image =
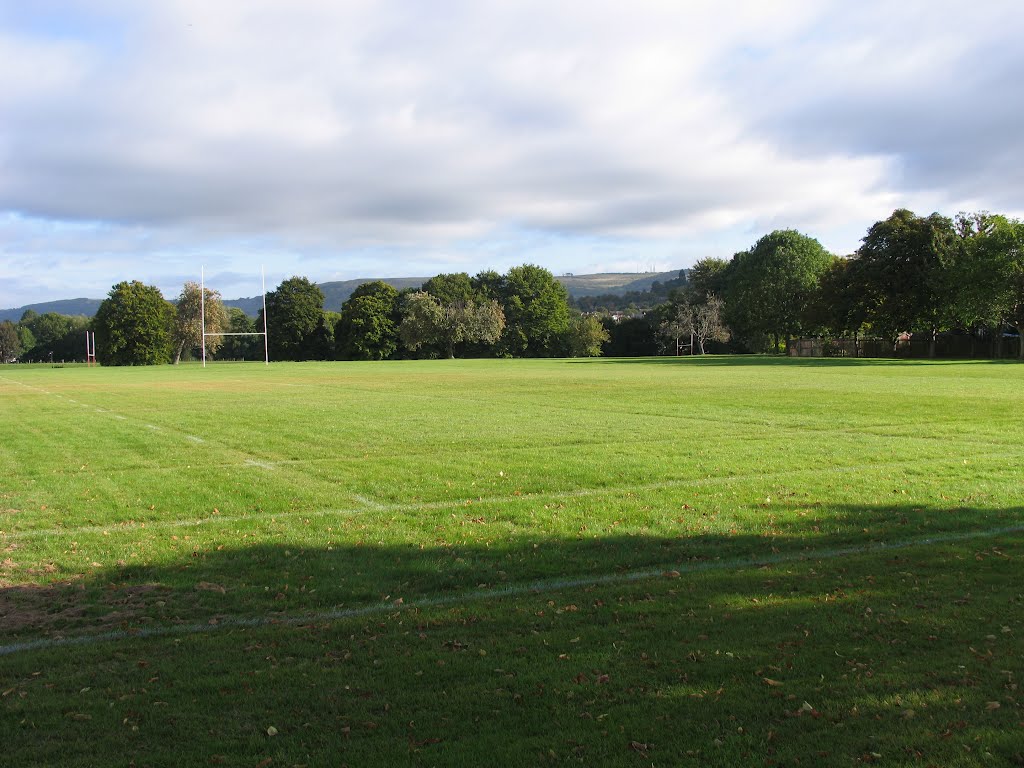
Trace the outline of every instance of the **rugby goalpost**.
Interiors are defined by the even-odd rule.
[[[265,269],[261,265],[261,279],[263,314],[263,332],[207,332],[205,324],[205,265],[201,269],[201,314],[202,336],[202,365],[205,369],[207,363],[206,338],[216,336],[260,336],[264,337],[265,364],[269,366],[269,352],[267,326],[266,293],[265,284]]]

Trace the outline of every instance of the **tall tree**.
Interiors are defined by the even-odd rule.
[[[266,294],[266,304],[269,350],[271,358],[277,360],[301,360],[311,358],[313,341],[313,336],[323,319],[322,311],[324,296],[319,287],[304,277],[293,277],[284,281],[272,292]],[[257,321],[257,327],[263,328],[263,311],[261,308]]]
[[[825,330],[840,337],[850,333],[855,337],[861,332],[867,322],[871,308],[871,297],[864,291],[860,277],[861,263],[856,259],[836,257],[820,277],[818,286],[808,307],[806,325],[813,328]]]
[[[381,360],[391,358],[396,353],[398,346],[398,325],[400,321],[398,291],[389,284],[379,281],[372,281],[359,286],[342,306],[340,319],[335,327],[335,341],[336,355],[339,359],[360,360]]]
[[[22,353],[22,349],[18,334],[17,328],[14,323],[9,320],[0,321],[0,364],[8,363],[16,359]]]
[[[503,282],[501,301],[506,323],[501,342],[502,351],[510,356],[535,357],[555,356],[559,354],[562,340],[569,327],[570,312],[568,302],[568,294],[564,286],[556,280],[550,271],[534,265],[523,265],[509,269]]]
[[[610,341],[610,335],[598,318],[592,315],[584,315],[580,314],[573,317],[570,321],[569,328],[566,335],[565,350],[568,357],[597,357],[602,354],[603,346]]]
[[[901,332],[926,332],[929,340],[929,356],[935,356],[937,332],[949,322],[952,311],[956,304],[956,282],[953,267],[956,257],[956,237],[952,220],[935,213],[922,218],[905,209],[898,209],[888,218],[871,226],[857,253],[860,284],[873,305],[869,318],[875,330],[893,339]]]
[[[97,346],[97,360],[104,365],[150,365],[170,362],[172,342],[171,332],[175,311],[173,305],[165,300],[158,288],[137,281],[116,283],[101,304],[93,321]]]
[[[777,230],[759,239],[751,249],[736,254],[729,266],[726,296],[728,321],[731,328],[752,346],[758,346],[758,338],[769,337],[773,340],[773,348],[777,350],[781,339],[788,339],[803,332],[807,309],[816,289],[819,277],[829,267],[832,257],[817,240],[794,230]]]
[[[683,289],[683,293],[691,303],[696,304],[704,302],[710,293],[720,297],[727,293],[730,263],[722,259],[707,257],[697,261],[687,272],[687,282]]]
[[[425,292],[435,297],[441,305],[454,305],[460,302],[470,301],[476,299],[476,292],[469,276],[465,273],[451,273],[449,274],[440,274],[427,280],[421,287],[421,291]]]
[[[1024,360],[1024,222],[986,213],[959,214],[956,220],[956,229],[962,240],[958,255],[959,260],[956,275],[961,286],[958,305],[961,320],[966,324],[978,324],[997,328],[1001,325],[1011,326],[1019,333],[1018,357]]]
[[[399,335],[404,345],[413,352],[425,346],[438,345],[450,359],[455,356],[456,345],[463,341],[492,343],[500,337],[505,321],[500,305],[495,301],[476,302],[471,300],[442,304],[433,296],[422,291],[406,296],[404,302],[403,319],[399,327]]]
[[[210,289],[204,289],[197,283],[187,280],[176,302],[176,314],[173,332],[174,364],[178,364],[184,352],[197,350],[203,346],[203,316],[205,313],[205,326],[207,334],[218,334],[226,331],[228,324],[228,317],[218,292]],[[220,336],[208,336],[205,345],[208,354],[213,355],[222,346],[224,338]]]

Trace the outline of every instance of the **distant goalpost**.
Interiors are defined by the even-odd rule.
[[[207,332],[205,324],[205,265],[201,269],[201,313],[202,335],[202,364],[205,369],[207,362],[206,338],[217,336],[260,336],[264,337],[265,364],[269,366],[269,352],[267,326],[266,293],[265,284],[265,270],[261,265],[261,280],[263,311],[263,332]]]

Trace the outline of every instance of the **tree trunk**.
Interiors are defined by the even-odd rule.
[[[931,329],[929,341],[929,358],[933,360],[936,356],[937,346],[937,328],[933,326]]]

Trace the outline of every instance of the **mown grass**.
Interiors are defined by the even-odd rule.
[[[536,764],[681,765],[792,764],[983,765],[1024,763],[1024,718],[1020,706],[1024,492],[1020,480],[1024,412],[1018,407],[1024,367],[990,362],[798,361],[757,358],[685,360],[481,361],[187,366],[146,369],[0,368],[0,651],[0,699],[5,761],[12,765],[199,765]]]

